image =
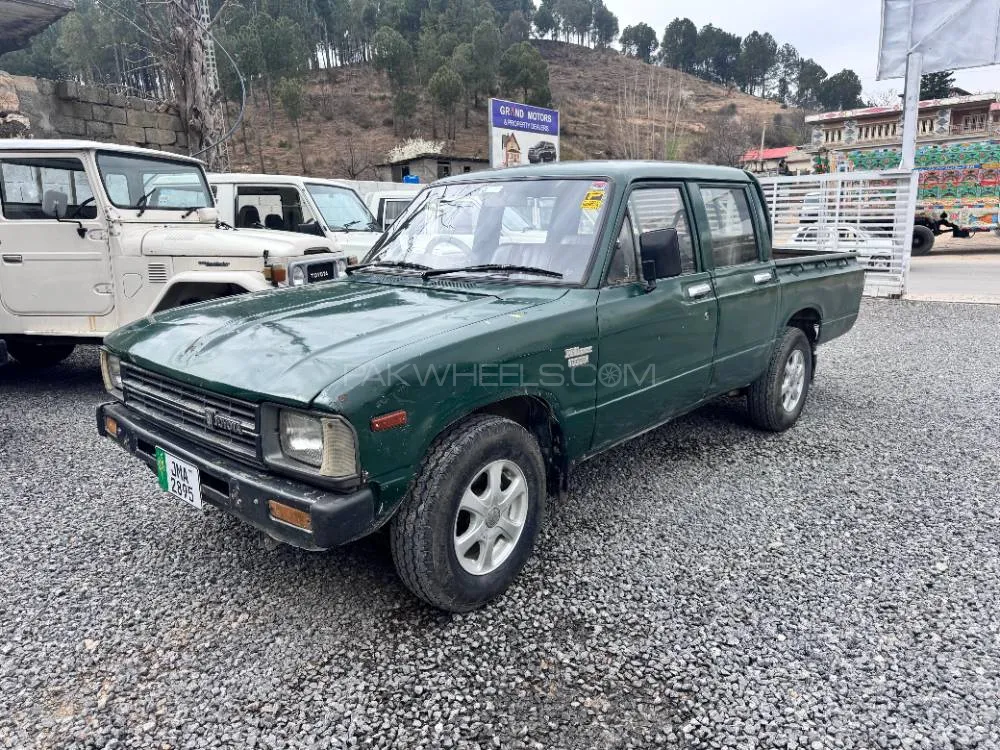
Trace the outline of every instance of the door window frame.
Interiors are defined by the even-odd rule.
[[[687,220],[695,266],[693,271],[683,273],[676,278],[689,277],[712,269],[704,263],[701,233],[698,227],[700,223],[696,217],[696,206],[690,194],[690,184],[687,180],[646,180],[636,181],[630,184],[622,201],[621,209],[614,225],[615,229],[612,235],[610,248],[598,288],[615,288],[643,282],[643,273],[638,235],[634,234],[634,223],[631,216],[630,203],[633,193],[642,190],[665,189],[675,189],[679,191]],[[609,283],[609,278],[619,236],[626,220],[632,222],[634,242],[635,258],[638,276],[637,281],[625,281]]]
[[[83,174],[87,181],[94,199],[91,203],[95,210],[95,216],[82,216],[70,221],[97,222],[103,224],[102,220],[105,212],[103,184],[91,168],[91,161],[86,154],[75,152],[55,152],[39,151],[15,152],[11,151],[0,155],[0,161],[7,162],[21,160],[43,160],[47,159],[60,160],[72,159],[80,162]],[[58,217],[49,217],[13,218],[6,215],[5,208],[4,191],[0,185],[0,222],[11,222],[19,224],[43,223],[64,223],[68,220],[59,221]]]
[[[282,183],[258,183],[234,183],[234,226],[238,219],[240,208],[241,189],[245,189],[269,191],[294,190],[298,196],[298,204],[302,213],[302,221],[306,222],[306,213],[318,214],[311,201],[308,191],[298,185]],[[286,221],[285,212],[285,205],[279,192],[264,193],[262,192],[255,195],[272,195],[280,199],[282,210],[282,222]],[[280,231],[302,234],[297,227],[292,228],[285,228]],[[321,215],[316,215],[312,218],[325,228]],[[261,214],[261,224],[264,225],[265,216]]]
[[[766,254],[764,238],[769,236],[769,231],[761,226],[761,218],[756,192],[751,183],[726,181],[694,180],[689,184],[698,217],[699,233],[702,240],[702,246],[707,249],[703,254],[703,259],[706,263],[705,270],[716,271],[725,271],[731,269],[742,269],[770,261],[769,246]],[[713,237],[707,211],[701,189],[726,189],[742,191],[746,200],[758,256],[753,260],[737,264],[715,266]]]

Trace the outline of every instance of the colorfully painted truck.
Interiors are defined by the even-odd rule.
[[[426,188],[347,279],[198,305],[147,317],[108,336],[101,364],[111,400],[97,412],[98,431],[150,467],[164,490],[197,509],[211,504],[287,544],[315,551],[343,544],[388,525],[394,562],[404,583],[420,598],[447,611],[465,611],[481,606],[509,587],[532,552],[549,496],[564,494],[577,464],[725,394],[745,394],[751,423],[764,430],[783,431],[801,415],[815,372],[817,346],[851,330],[858,314],[864,275],[853,254],[796,250],[773,255],[764,198],[755,179],[736,169],[663,163],[591,162],[515,168],[450,177]]]

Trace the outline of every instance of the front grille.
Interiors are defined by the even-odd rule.
[[[125,405],[139,413],[183,435],[235,456],[259,465],[258,445],[260,432],[257,406],[251,403],[207,392],[134,366],[123,363],[121,367]]]

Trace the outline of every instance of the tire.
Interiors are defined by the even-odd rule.
[[[801,413],[807,398],[812,376],[813,357],[811,343],[800,328],[788,327],[776,343],[766,372],[750,386],[747,397],[750,419],[756,428],[776,432],[783,431],[794,425]]]
[[[913,230],[911,254],[914,256],[923,256],[929,254],[933,247],[935,240],[934,232],[928,227],[921,225],[915,225]]]
[[[52,344],[31,340],[9,341],[7,347],[9,355],[23,366],[29,368],[45,368],[57,365],[70,356],[75,348],[75,344],[59,343]]]
[[[439,436],[432,445],[411,488],[390,524],[391,550],[396,569],[404,584],[418,597],[435,607],[451,612],[466,612],[480,607],[507,590],[531,554],[543,518],[546,495],[545,467],[537,441],[526,429],[511,420],[491,415],[475,415]],[[507,506],[494,505],[493,486],[508,492],[518,479],[523,483],[523,492],[514,491]],[[465,507],[470,501],[485,513],[478,515]],[[488,549],[502,560],[495,563],[486,558]],[[469,495],[484,498],[478,504]]]

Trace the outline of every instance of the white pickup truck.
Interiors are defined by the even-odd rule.
[[[189,303],[281,286],[329,279],[341,274],[347,259],[339,244],[320,236],[222,227],[202,163],[196,159],[152,150],[87,141],[0,139],[0,336],[12,356],[26,366],[47,366],[65,359],[79,343],[98,343],[106,333],[148,314]]]
[[[262,228],[295,232],[327,238],[354,260],[364,258],[381,234],[375,218],[357,191],[342,181],[285,175],[230,173],[209,173],[208,178],[216,197],[221,220],[237,228]]]

